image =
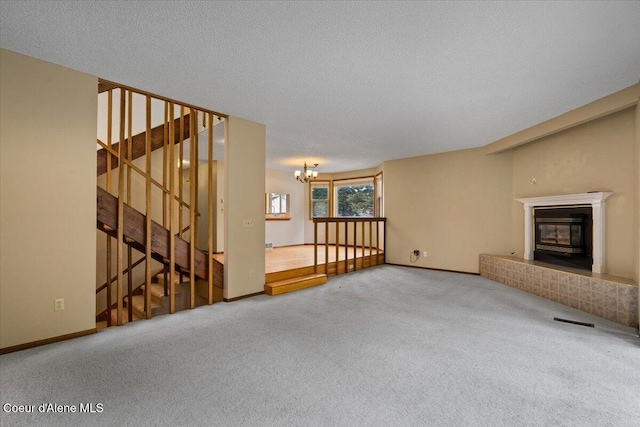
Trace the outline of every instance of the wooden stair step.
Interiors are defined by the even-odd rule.
[[[180,280],[180,274],[175,274],[174,276],[173,283],[176,284],[189,282],[189,275],[183,275],[182,283]],[[164,273],[160,273],[155,276],[157,280],[160,285],[164,285]]]
[[[131,302],[133,309],[133,313],[140,318],[146,318],[146,313],[144,309],[144,295],[135,295],[131,298]],[[163,308],[162,304],[158,304],[152,300],[151,303],[151,312],[152,316],[159,315]],[[129,305],[129,297],[125,297],[124,302]]]
[[[112,326],[117,324],[117,309],[112,309],[110,314],[111,316],[111,324]],[[128,323],[128,311],[126,307],[125,308],[124,306],[122,316],[123,314],[123,324]],[[141,317],[137,316],[134,310],[133,315],[133,321],[139,320]]]
[[[327,283],[327,274],[312,274],[308,275],[286,279],[265,284],[264,288],[267,295],[277,295]]]
[[[163,301],[167,298],[168,299],[169,297],[165,295],[164,291],[164,287],[162,284],[152,283],[150,287],[151,296],[152,302],[153,302],[159,305],[163,305]],[[142,285],[140,288],[144,294],[146,285]]]

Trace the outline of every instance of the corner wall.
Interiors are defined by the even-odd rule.
[[[512,164],[510,152],[485,156],[483,148],[479,148],[384,162],[384,207],[387,220],[386,259],[388,263],[478,273],[480,253],[508,254],[511,249]],[[409,260],[413,249],[421,250],[421,256],[414,264]],[[430,253],[425,259],[422,254],[423,250]]]
[[[265,154],[266,130],[264,125],[235,117],[229,117],[227,128],[228,136],[225,148],[225,226],[226,232],[224,238],[225,257],[224,266],[224,299],[231,299],[264,291],[265,275],[265,252],[264,248],[265,230],[264,198],[265,188]],[[245,220],[252,221],[252,226],[244,227]]]
[[[634,218],[638,201],[638,188],[634,179],[634,171],[637,163],[634,142],[635,108],[628,108],[513,149],[513,199],[564,194],[583,193],[591,191],[610,191],[614,193],[606,200],[605,225],[606,229],[605,258],[607,274],[633,279],[637,273],[636,243],[638,231],[638,221]],[[522,257],[524,245],[524,220],[522,203],[513,202],[513,245]]]
[[[88,330],[95,328],[96,224],[96,186],[97,78],[59,66],[5,50],[0,51],[0,215],[0,349]],[[54,299],[64,298],[64,311],[54,312]]]

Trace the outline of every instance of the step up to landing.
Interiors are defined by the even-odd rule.
[[[265,284],[264,288],[267,295],[277,295],[323,284],[327,281],[327,274],[312,274],[278,281]]]

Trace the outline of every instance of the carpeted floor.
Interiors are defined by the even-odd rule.
[[[0,356],[0,404],[35,405],[36,414],[0,413],[0,425],[169,425],[280,426],[636,426],[640,425],[640,340],[634,330],[479,277],[386,265],[329,279],[328,284],[272,298],[264,295],[228,304],[224,303],[106,330],[92,336]],[[76,405],[83,403],[103,404],[103,413],[37,413],[41,403]],[[593,328],[552,321],[555,316],[594,323]]]

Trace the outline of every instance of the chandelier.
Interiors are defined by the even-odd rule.
[[[316,179],[319,173],[310,169],[316,168],[318,165],[317,163],[312,166],[308,166],[305,160],[303,171],[297,170],[294,173],[295,178],[299,181],[303,183],[307,183],[312,180]]]

